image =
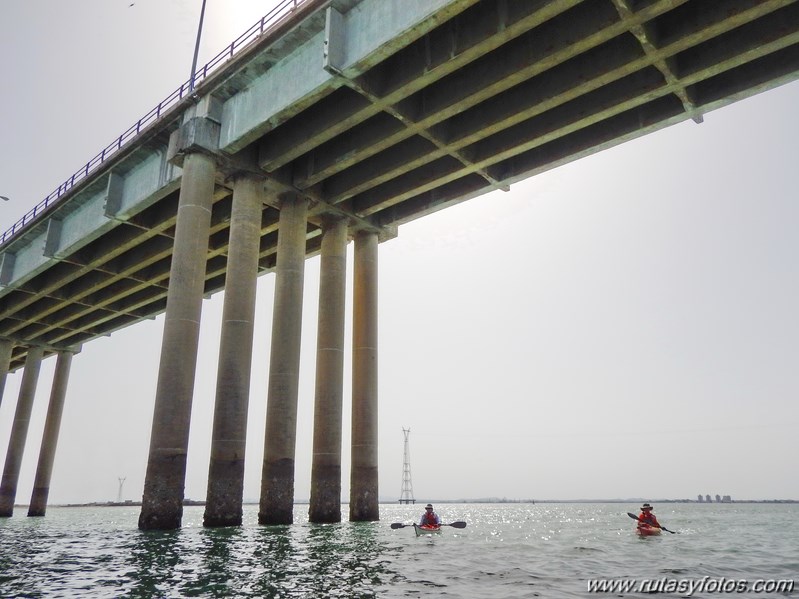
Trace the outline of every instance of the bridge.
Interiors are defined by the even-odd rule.
[[[350,239],[355,247],[353,441],[350,519],[376,519],[376,284],[378,243],[396,236],[400,225],[604,149],[688,119],[700,122],[704,113],[798,78],[798,6],[787,1],[646,1],[602,0],[543,2],[504,0],[309,0],[285,1],[118,138],[3,234],[0,256],[0,374],[25,369],[0,495],[0,514],[10,516],[38,367],[43,357],[58,355],[56,378],[31,511],[43,513],[70,358],[84,343],[165,312],[165,327],[141,528],[179,527],[197,334],[203,297],[225,288],[225,309],[206,523],[210,526],[240,522],[240,484],[252,324],[255,278],[274,271],[276,290],[260,521],[266,524],[290,522],[293,482],[293,432],[296,428],[296,367],[304,259],[322,255],[316,401],[315,456],[311,502],[312,521],[340,520],[341,349],[343,336],[343,257]]]

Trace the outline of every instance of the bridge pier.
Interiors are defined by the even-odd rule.
[[[293,522],[294,479],[302,310],[308,202],[305,198],[287,194],[279,199],[280,208],[275,286],[264,455],[258,520],[260,524],[289,524]]]
[[[64,404],[73,354],[71,351],[60,351],[58,354],[49,403],[32,494],[27,516],[45,516],[55,454],[59,435]]]
[[[27,354],[11,433],[0,488],[0,517],[12,517],[21,465],[40,368],[43,355],[43,347],[30,347]]]
[[[0,404],[1,406],[4,393],[5,384],[10,365],[11,355],[14,345],[11,340],[4,339],[0,339]]]
[[[350,521],[379,521],[378,476],[378,403],[377,368],[378,286],[378,237],[376,233],[360,232],[355,237],[353,315],[352,435],[351,454]]]
[[[207,527],[241,525],[244,481],[244,466],[251,367],[259,248],[263,202],[263,180],[257,177],[244,175],[236,179],[234,185],[219,358],[212,442],[206,505],[203,523]]]
[[[190,418],[197,357],[215,174],[215,161],[211,156],[195,151],[186,155],[184,160],[164,327],[149,454],[141,511],[138,524],[140,529],[174,529],[180,527],[182,517]]]
[[[311,523],[341,522],[341,459],[343,384],[343,360],[345,329],[347,225],[344,219],[324,223],[321,256],[314,419],[313,453],[309,515]]]

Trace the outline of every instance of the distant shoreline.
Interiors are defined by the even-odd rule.
[[[403,504],[411,506],[428,503],[447,504],[585,504],[606,503],[633,504],[647,501],[652,503],[665,504],[675,503],[684,504],[710,505],[753,504],[794,504],[799,503],[797,499],[735,500],[724,502],[700,502],[694,499],[644,499],[640,498],[622,499],[574,499],[518,500],[491,498],[482,498],[480,499],[424,499],[416,500],[415,504]],[[52,504],[47,507],[139,507],[143,504],[139,501],[128,501],[119,502],[114,501],[60,504]],[[204,506],[206,501],[188,499],[184,501],[184,506]],[[398,500],[381,500],[379,504],[384,505],[390,504],[399,505]],[[309,505],[309,500],[297,500],[294,505]],[[257,501],[245,501],[243,505],[258,505]],[[28,504],[14,504],[18,508],[29,507]],[[345,505],[349,502],[343,501],[341,505]]]

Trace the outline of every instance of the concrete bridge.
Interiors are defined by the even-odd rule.
[[[194,85],[186,84],[140,120],[3,235],[0,250],[0,376],[25,368],[0,489],[0,515],[11,516],[39,367],[43,358],[56,354],[57,366],[29,515],[44,514],[71,356],[93,339],[165,312],[165,323],[140,528],[173,528],[180,525],[202,297],[226,289],[205,525],[239,525],[256,277],[274,271],[276,279],[266,432],[259,521],[265,524],[292,522],[303,264],[309,255],[322,255],[310,520],[318,522],[340,521],[345,256],[349,240],[354,240],[352,468],[349,517],[353,520],[377,520],[377,262],[379,242],[397,235],[399,225],[622,142],[691,118],[698,123],[706,112],[796,79],[799,72],[799,5],[786,1],[480,0],[287,0],[200,71]]]

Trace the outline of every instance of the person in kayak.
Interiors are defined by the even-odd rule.
[[[441,521],[438,515],[434,512],[432,504],[427,504],[425,508],[425,512],[421,516],[419,524],[421,526],[440,526]]]
[[[653,508],[649,503],[644,503],[641,509],[641,513],[638,517],[639,523],[646,524],[658,528],[662,528],[658,521],[656,517],[652,512]]]

